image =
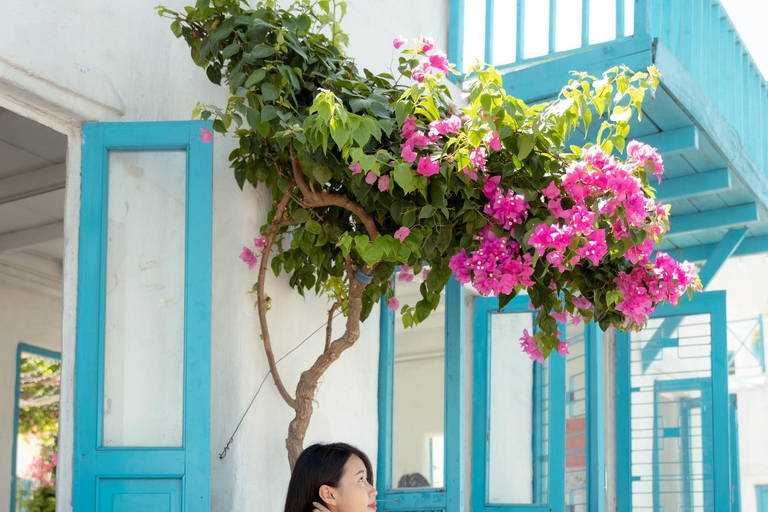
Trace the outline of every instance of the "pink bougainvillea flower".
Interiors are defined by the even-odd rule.
[[[433,162],[429,157],[425,156],[420,158],[417,168],[417,173],[427,177],[434,175],[439,173],[439,162]]]
[[[431,75],[432,68],[430,66],[428,61],[423,61],[413,70],[411,76],[413,80],[419,83],[423,83],[426,76]]]
[[[357,162],[354,162],[349,165],[349,169],[351,170],[353,175],[359,174],[363,172],[363,170],[361,164]]]
[[[542,191],[545,197],[549,199],[555,199],[560,197],[561,191],[557,186],[554,180]]]
[[[420,35],[415,41],[416,46],[416,50],[420,52],[428,52],[434,48],[434,43],[432,38],[427,36]]]
[[[592,305],[589,300],[583,297],[573,297],[572,300],[573,305],[577,308],[586,310],[591,309]]]
[[[259,236],[261,237],[254,238],[254,246],[257,248],[265,248],[267,244],[267,238],[264,236]]]
[[[257,258],[253,251],[247,247],[243,247],[243,250],[239,256],[242,261],[249,265],[248,266],[249,270],[252,270],[257,264]]]
[[[384,175],[379,178],[378,184],[378,188],[380,192],[383,192],[388,191],[390,183],[390,178],[388,175]]]
[[[404,242],[405,238],[410,234],[410,230],[408,227],[402,226],[393,234],[394,238],[398,239],[401,243]]]
[[[417,157],[417,153],[413,150],[413,146],[410,141],[407,143],[402,145],[401,156],[404,161],[411,163],[415,161]]]
[[[468,177],[474,181],[476,181],[478,176],[477,172],[473,168],[467,167],[462,168],[462,172],[468,176]]]
[[[568,342],[566,341],[560,341],[557,348],[557,352],[561,355],[564,356],[569,354]]]
[[[393,40],[393,45],[395,49],[399,49],[407,42],[405,38],[404,40],[400,35]]]
[[[431,269],[427,268],[422,271],[422,280],[426,280],[429,274]]]
[[[497,131],[493,131],[485,136],[484,140],[493,151],[498,151],[502,149],[502,145],[499,138],[499,134]]]
[[[396,297],[392,297],[388,299],[388,307],[391,311],[395,311],[399,308],[400,304],[398,299]]]
[[[400,134],[401,138],[405,139],[409,138],[416,128],[416,119],[413,117],[408,117],[403,120],[401,127],[401,132]]]
[[[366,176],[365,178],[365,182],[370,185],[372,185],[377,182],[378,177],[373,171],[369,171]]]
[[[429,62],[431,67],[437,70],[447,73],[449,69],[449,62],[446,54],[442,52],[438,51],[429,56]]]
[[[653,174],[657,176],[659,184],[661,181],[661,177],[664,171],[662,158],[657,149],[646,144],[633,140],[627,146],[627,159],[641,167],[645,166],[646,162],[652,162],[654,166]]]
[[[415,277],[413,273],[409,270],[404,270],[402,268],[398,274],[398,281],[405,282],[411,282],[413,281]]]
[[[202,127],[200,128],[201,134],[202,135],[198,138],[204,143],[209,143],[212,141],[213,137],[213,133],[207,129]]]
[[[524,328],[523,335],[520,339],[520,343],[522,348],[525,353],[529,355],[530,359],[537,362],[542,363],[544,362],[543,357],[543,353],[538,347],[537,341],[530,335],[527,329]]]

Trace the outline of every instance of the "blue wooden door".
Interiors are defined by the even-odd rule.
[[[531,362],[520,348],[519,341],[524,329],[534,333],[535,312],[530,310],[528,296],[518,296],[499,312],[497,298],[477,298],[474,302],[474,346],[472,478],[472,512],[539,512],[565,510],[565,388],[565,360],[555,352],[542,364]]]
[[[154,123],[97,123],[84,125],[80,222],[75,407],[74,510],[108,512],[187,512],[209,510],[210,335],[212,176],[212,143],[200,137],[211,124],[196,122],[158,122]]]
[[[616,426],[617,432],[617,493],[619,510],[694,510],[711,511],[730,510],[729,398],[728,394],[725,297],[725,292],[707,292],[682,303],[676,308],[668,305],[658,308],[645,329],[638,333],[618,333],[616,354],[617,394]]]
[[[757,512],[768,512],[768,486],[756,486],[757,498]]]

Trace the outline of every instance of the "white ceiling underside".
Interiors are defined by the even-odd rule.
[[[49,292],[60,292],[62,272],[65,165],[67,137],[43,125],[0,108],[0,278],[20,284],[28,284]]]

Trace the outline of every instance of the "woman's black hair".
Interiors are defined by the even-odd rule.
[[[366,469],[368,482],[373,486],[373,473],[370,461],[362,451],[353,446],[343,443],[331,443],[329,444],[314,444],[306,448],[300,455],[295,464],[288,488],[284,512],[310,512],[314,510],[313,502],[323,502],[319,494],[320,487],[326,485],[337,488],[343,474],[345,465],[351,456],[355,455],[363,461]]]

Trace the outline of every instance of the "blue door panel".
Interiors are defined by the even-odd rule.
[[[99,502],[99,509],[108,512],[179,512],[183,511],[181,497],[183,484],[181,479],[158,479],[136,480],[112,479],[100,479],[98,484]]]
[[[73,509],[79,512],[155,511],[188,512],[209,510],[210,451],[210,350],[212,195],[212,143],[201,142],[201,130],[212,128],[209,122],[186,121],[181,122],[123,123],[88,123],[83,126],[83,146],[80,221],[75,398],[75,447]],[[103,441],[104,339],[106,280],[107,216],[110,151],[131,152],[184,151],[186,164],[184,251],[183,397],[180,447],[108,447]]]

